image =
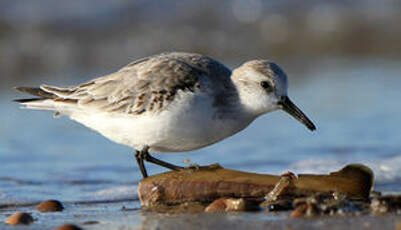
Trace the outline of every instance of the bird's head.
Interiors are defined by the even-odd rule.
[[[245,63],[233,71],[232,79],[237,88],[241,102],[247,110],[257,116],[279,109],[283,110],[305,125],[309,129],[312,131],[316,129],[315,125],[311,121],[289,98],[287,94],[287,90],[288,86],[287,77],[283,70],[275,63],[265,60],[253,60]]]

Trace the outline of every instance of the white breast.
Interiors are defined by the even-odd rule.
[[[254,118],[244,118],[239,112],[237,119],[231,115],[229,119],[216,118],[216,108],[212,106],[213,100],[205,93],[181,93],[178,100],[169,105],[167,109],[157,113],[146,112],[139,115],[133,115],[92,112],[90,114],[79,112],[71,114],[71,118],[100,133],[110,139],[118,143],[130,146],[139,150],[146,146],[150,146],[150,152],[178,152],[194,150],[217,142],[236,133],[246,127]]]

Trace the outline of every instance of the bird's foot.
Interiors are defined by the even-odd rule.
[[[150,155],[148,151],[149,149],[149,147],[147,146],[140,151],[136,151],[135,156],[139,167],[144,178],[148,177],[148,175],[146,169],[144,165],[144,161],[145,161],[164,167],[173,170],[177,171],[183,169],[183,167],[171,164],[167,162],[157,159]]]

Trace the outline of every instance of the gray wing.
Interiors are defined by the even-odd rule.
[[[115,112],[131,114],[140,114],[147,111],[161,111],[167,108],[172,101],[177,100],[177,92],[181,91],[194,93],[198,91],[210,91],[210,86],[223,89],[219,78],[223,77],[228,81],[230,73],[228,69],[223,66],[218,68],[214,65],[222,65],[216,62],[209,58],[199,55],[174,53],[172,54],[164,54],[147,58],[141,59],[128,65],[117,72],[100,78],[95,79],[87,83],[73,87],[62,88],[43,85],[41,89],[46,92],[56,96],[55,101],[72,103],[80,107],[92,108],[110,112]],[[220,76],[222,70],[226,76]]]

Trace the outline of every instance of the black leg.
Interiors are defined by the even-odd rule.
[[[151,156],[148,151],[149,149],[149,147],[147,146],[140,151],[136,151],[136,152],[135,156],[139,167],[144,178],[148,177],[148,175],[146,169],[144,165],[144,160],[154,164],[173,170],[178,170],[183,169],[183,167],[177,166],[158,159]]]
[[[144,165],[144,161],[143,156],[141,153],[141,151],[137,151],[137,149],[135,155],[137,162],[137,163],[143,176],[143,178],[149,177],[148,176],[146,169]]]

